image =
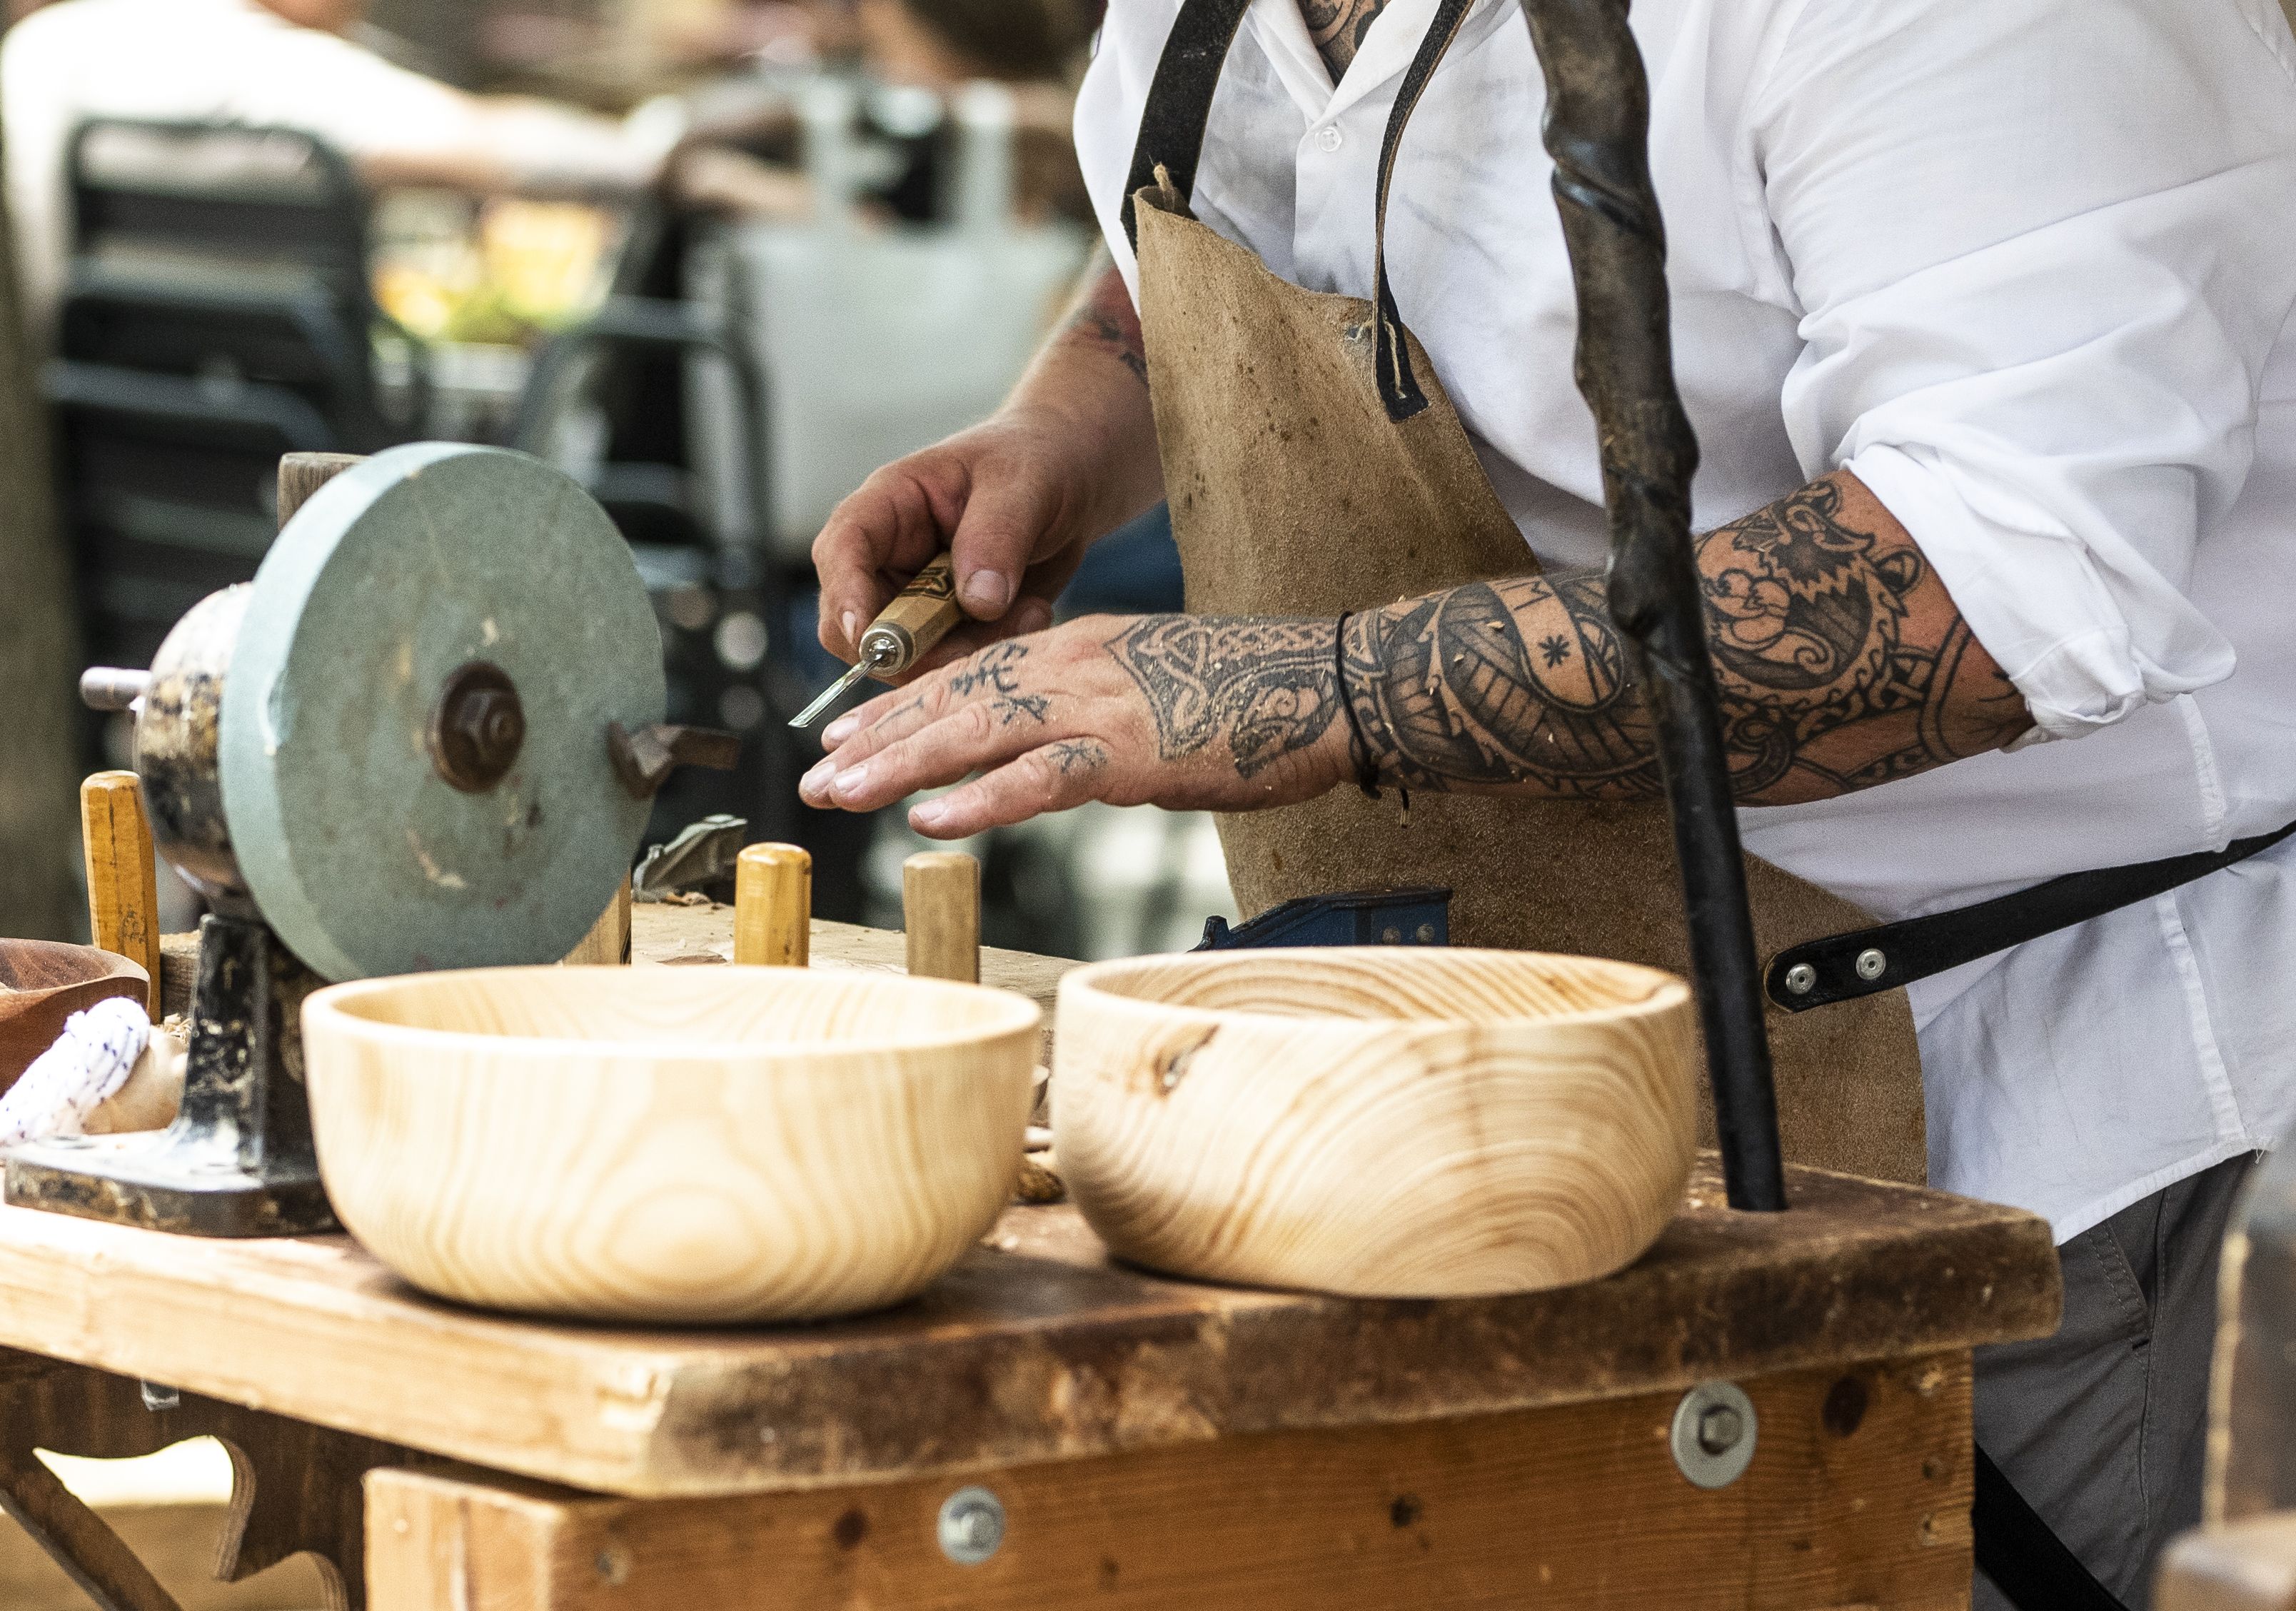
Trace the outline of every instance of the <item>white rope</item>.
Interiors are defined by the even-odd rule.
[[[60,1039],[34,1062],[0,1103],[0,1149],[31,1141],[80,1135],[85,1119],[124,1086],[149,1043],[152,1027],[144,1007],[131,999],[111,999],[70,1018]]]

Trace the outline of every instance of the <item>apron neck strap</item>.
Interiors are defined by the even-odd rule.
[[[1122,204],[1121,218],[1129,242],[1137,250],[1136,194],[1143,189],[1157,185],[1160,168],[1184,204],[1190,201],[1213,100],[1232,42],[1252,0],[1185,0],[1152,79]]]
[[[1141,190],[1167,182],[1184,205],[1190,203],[1213,101],[1234,37],[1253,0],[1185,0],[1154,73],[1122,201],[1121,219],[1130,243],[1138,250],[1136,197]],[[1401,140],[1423,94],[1464,25],[1475,0],[1440,0],[1435,17],[1398,91],[1381,150],[1376,197],[1375,301],[1378,326],[1376,380],[1390,418],[1399,423],[1424,410],[1430,402],[1414,371],[1406,335],[1387,273],[1384,251],[1386,221],[1394,169]]]
[[[1394,169],[1402,137],[1425,89],[1459,32],[1475,0],[1440,0],[1436,14],[1398,89],[1382,143],[1377,182],[1374,257],[1375,305],[1379,329],[1375,365],[1378,387],[1390,418],[1398,423],[1423,411],[1430,403],[1414,372],[1405,330],[1391,289],[1384,256],[1385,231]]]

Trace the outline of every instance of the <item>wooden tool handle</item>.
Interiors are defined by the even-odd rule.
[[[81,812],[92,940],[97,948],[142,966],[152,982],[146,1008],[155,1021],[161,1016],[160,928],[153,841],[135,773],[112,770],[86,778],[81,792]]]
[[[879,676],[898,676],[939,645],[964,617],[957,600],[952,555],[944,554],[930,563],[900,593],[864,635],[861,652]]]
[[[980,980],[980,864],[971,856],[950,852],[928,852],[913,857],[905,863],[903,882],[908,974],[975,984]]]
[[[805,967],[808,966],[812,902],[812,857],[801,848],[786,844],[758,844],[745,848],[737,858],[734,962],[742,965]]]
[[[365,461],[361,456],[299,451],[283,456],[279,467],[278,488],[278,522],[283,530],[312,496],[336,476]]]

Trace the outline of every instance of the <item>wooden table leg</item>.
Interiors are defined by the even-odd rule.
[[[410,1451],[188,1394],[176,1395],[168,1408],[148,1409],[141,1385],[118,1377],[27,1355],[0,1352],[0,1502],[107,1611],[176,1611],[176,1605],[101,1517],[68,1492],[35,1454],[34,1450],[96,1459],[138,1459],[201,1435],[217,1437],[231,1454],[235,1481],[215,1573],[219,1582],[240,1582],[299,1553],[315,1557],[332,1611],[361,1611],[365,1603],[364,1476],[375,1467],[417,1467],[438,1464]]]
[[[1680,1393],[1432,1423],[1260,1435],[967,1476],[719,1500],[629,1500],[586,1495],[511,1479],[377,1470],[368,1476],[370,1589],[375,1611],[795,1611],[865,1604],[882,1611],[1031,1611],[1087,1605],[1098,1611],[1190,1611],[1232,1605],[1263,1611],[1966,1611],[1972,1568],[1970,1356],[1962,1353],[1768,1377],[1743,1383],[1759,1413],[1753,1463],[1727,1487],[1694,1488],[1675,1466],[1669,1433]]]

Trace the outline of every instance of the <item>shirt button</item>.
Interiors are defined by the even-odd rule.
[[[1335,125],[1327,125],[1318,130],[1316,136],[1316,143],[1324,152],[1336,152],[1343,144],[1343,136],[1341,129]]]

